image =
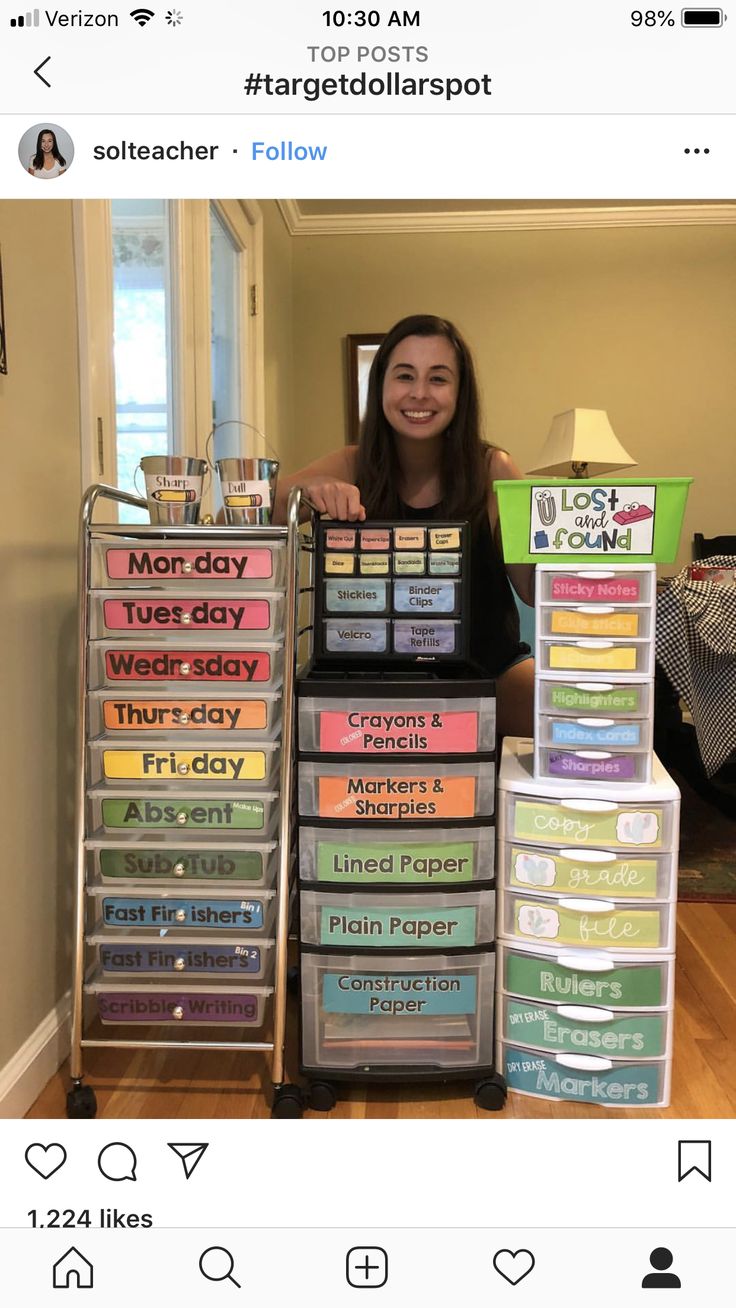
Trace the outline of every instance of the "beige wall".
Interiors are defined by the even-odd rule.
[[[638,472],[650,475],[695,475],[684,531],[680,562],[686,562],[693,530],[716,534],[736,531],[733,490],[736,462],[736,227],[716,226],[488,233],[293,237],[295,402],[298,421],[294,468],[343,442],[345,428],[344,335],[383,331],[404,314],[427,311],[452,318],[469,339],[478,367],[489,439],[506,447],[523,469],[535,462],[554,413],[573,406],[607,408],[616,434],[639,463]]]
[[[75,702],[76,524],[80,482],[79,401],[71,204],[58,201],[0,203],[0,228],[9,375],[0,377],[0,431],[4,467],[0,541],[2,564],[3,629],[0,644],[0,674],[4,711],[0,768],[3,842],[0,875],[2,911],[0,915],[0,1068],[8,1061],[69,986],[68,926],[71,909],[73,813],[72,802]]]
[[[260,201],[263,217],[263,272],[262,309],[264,316],[265,391],[265,434],[285,463],[292,463],[297,453],[292,447],[294,427],[293,414],[292,289],[292,242],[274,201]]]

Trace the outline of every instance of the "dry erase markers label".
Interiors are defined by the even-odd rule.
[[[614,966],[608,971],[587,971],[583,968],[571,968],[561,965],[552,958],[543,958],[507,949],[504,962],[504,987],[507,992],[550,1002],[625,1008],[663,1006],[667,999],[667,964],[635,963]]]
[[[111,630],[155,630],[181,627],[206,630],[267,630],[271,621],[270,601],[264,599],[243,600],[230,603],[212,600],[193,601],[156,599],[156,601],[132,598],[121,600],[104,600],[105,625]]]
[[[550,630],[553,635],[580,635],[626,637],[637,637],[639,633],[639,616],[637,612],[616,611],[595,613],[590,611],[571,609],[573,610],[552,610],[550,616]]]
[[[360,580],[345,582],[330,580],[325,583],[325,608],[327,612],[364,613],[374,612],[383,613],[387,607],[387,582],[379,580],[369,582]]]
[[[504,1033],[506,1038],[556,1053],[580,1053],[611,1058],[629,1057],[654,1058],[665,1054],[667,1022],[666,1014],[648,1014],[610,1015],[609,1020],[603,1021],[574,1019],[558,1013],[554,1008],[517,1000],[505,1000]]]
[[[263,751],[254,750],[223,753],[207,750],[196,752],[180,750],[145,751],[105,750],[103,754],[104,775],[110,779],[182,780],[180,779],[229,781],[246,780],[264,780],[266,773],[266,757]]]
[[[448,777],[439,775],[367,777],[356,776],[321,776],[317,778],[319,816],[347,821],[354,819],[388,819],[398,821],[408,819],[467,818],[476,816],[476,779],[472,776]]]
[[[99,854],[100,870],[103,878],[140,879],[166,879],[226,881],[260,881],[264,874],[264,856],[260,850],[219,852],[212,850],[180,851],[175,848],[141,849],[136,845],[118,849],[102,849]]]
[[[658,866],[656,859],[631,857],[618,858],[604,851],[581,851],[571,858],[567,852],[557,854],[549,850],[539,850],[512,846],[511,855],[509,884],[525,889],[533,888],[608,898],[630,898],[653,899],[657,898]]]
[[[664,942],[664,922],[662,910],[620,907],[610,912],[585,912],[569,909],[553,902],[518,900],[514,902],[514,933],[523,938],[586,948],[602,947],[623,950],[634,949],[643,950],[660,948]]]
[[[476,942],[477,908],[460,906],[452,910],[426,908],[419,910],[404,908],[352,908],[341,911],[335,907],[321,907],[319,944],[340,946],[345,945],[380,948],[401,948],[412,947],[425,948],[473,946]]]
[[[555,844],[611,846],[648,846],[654,848],[661,847],[663,810],[659,805],[649,809],[631,808],[619,808],[601,814],[583,808],[577,811],[557,805],[535,803],[534,801],[517,799],[514,808],[514,837],[536,843],[549,841]]]
[[[573,1070],[556,1063],[554,1058],[507,1045],[504,1051],[504,1064],[503,1071],[510,1089],[552,1099],[574,1100],[593,1103],[638,1106],[655,1103],[662,1099],[664,1080],[663,1065],[657,1062],[615,1066],[611,1071]]]
[[[456,606],[456,587],[454,582],[430,579],[413,581],[398,578],[394,583],[393,592],[393,608],[398,613],[454,613]]]
[[[426,970],[418,973],[326,973],[323,978],[322,997],[322,1009],[326,1012],[398,1017],[429,1016],[476,1013],[477,981],[476,976]]]
[[[259,946],[235,945],[206,945],[196,946],[179,943],[149,945],[139,942],[120,941],[119,943],[99,945],[100,965],[105,973],[131,972],[136,973],[167,973],[186,972],[213,975],[252,975],[262,972],[262,952]]]
[[[271,654],[266,651],[242,651],[234,652],[198,650],[148,650],[121,648],[105,650],[105,670],[108,680],[133,681],[226,681],[248,683],[269,681],[271,676]]]
[[[451,621],[422,622],[397,620],[394,624],[394,649],[396,653],[420,655],[427,657],[455,653],[459,624]]]
[[[619,780],[628,781],[636,779],[638,767],[637,760],[638,756],[623,754],[607,755],[593,751],[582,753],[564,753],[550,750],[547,757],[546,768],[549,775],[566,779],[605,780],[614,781]]]
[[[152,799],[103,799],[101,807],[104,827],[112,829],[166,828],[177,830],[189,828],[203,830],[262,830],[265,824],[265,807],[263,801],[251,800],[239,800],[203,803],[177,802],[159,802]]]
[[[529,537],[529,554],[592,554],[630,556],[651,555],[653,550],[656,491],[656,485],[598,485],[590,481],[581,487],[542,485],[532,485]]]
[[[333,753],[472,753],[477,750],[478,734],[478,712],[441,711],[436,713],[381,711],[377,701],[376,709],[346,712],[322,710],[319,716],[319,747],[321,751]]]
[[[261,1024],[261,1004],[257,995],[239,994],[213,994],[194,991],[169,993],[153,990],[149,993],[102,990],[97,995],[98,1010],[102,1020],[108,1022],[139,1022],[150,1023],[189,1022],[197,1024],[228,1023],[239,1025]]]
[[[641,594],[641,576],[635,573],[630,576],[618,575],[610,577],[597,577],[593,574],[567,575],[554,574],[550,580],[550,599],[557,601],[582,602],[622,602],[635,603],[639,601]]]
[[[105,925],[114,927],[130,925],[161,928],[188,927],[219,929],[262,930],[264,921],[264,901],[257,899],[240,901],[232,900],[143,899],[110,897],[102,899],[102,918]]]
[[[465,883],[475,878],[476,845],[470,842],[411,844],[373,842],[364,844],[347,840],[319,838],[317,845],[317,880],[349,884],[392,883],[419,884],[442,883]],[[492,866],[485,872],[477,872],[478,876],[492,876]]]
[[[546,688],[549,707],[553,709],[568,709],[591,713],[629,713],[634,714],[642,711],[642,687],[638,685],[611,687],[598,690],[592,687],[548,683]]]
[[[550,645],[548,649],[549,667],[555,669],[610,671],[635,671],[637,667],[637,647],[618,645],[607,647],[571,643],[566,645]]]
[[[568,718],[551,721],[551,740],[554,745],[616,747],[639,747],[642,743],[642,723],[637,720],[629,722],[601,721],[598,725],[592,720],[587,722]]]
[[[232,731],[265,729],[267,722],[267,705],[265,700],[124,700],[106,699],[103,703],[103,716],[105,727],[111,731],[192,730],[214,728]]]
[[[112,579],[216,578],[226,580],[270,579],[273,574],[272,550],[265,548],[246,550],[242,548],[160,549],[134,549],[114,547],[106,550],[107,574]]]
[[[375,620],[361,621],[346,618],[341,620],[328,620],[324,623],[325,633],[325,645],[328,652],[340,652],[356,654],[364,657],[386,652],[388,643],[387,632],[388,622]]]

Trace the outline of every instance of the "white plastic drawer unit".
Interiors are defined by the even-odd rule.
[[[97,928],[113,934],[119,931],[126,933],[132,929],[152,928],[152,935],[164,937],[174,928],[217,933],[222,932],[241,933],[244,939],[253,934],[270,935],[275,909],[275,890],[253,891],[247,894],[235,889],[198,888],[162,890],[151,888],[124,888],[121,893],[113,893],[105,886],[88,888],[98,914]]]
[[[144,838],[132,839],[126,843],[91,839],[86,842],[87,885],[104,884],[111,890],[122,887],[156,884],[171,885],[191,882],[224,886],[237,886],[244,895],[255,889],[270,889],[275,883],[278,862],[276,841],[249,844],[247,848],[221,840],[189,841],[179,840],[172,844],[170,838],[157,832],[147,832]]]
[[[643,904],[577,896],[544,896],[537,894],[522,894],[499,887],[498,896],[498,927],[500,935],[508,941],[513,939],[565,946],[578,950],[610,948],[618,951],[673,952],[675,945],[675,903],[650,902]]]
[[[93,691],[89,696],[89,735],[93,738],[106,736],[110,738],[131,737],[139,740],[167,734],[200,736],[203,731],[222,732],[223,737],[259,741],[272,739],[278,732],[281,720],[282,693],[275,691],[262,691],[251,693],[229,690],[193,695],[186,689],[175,694],[146,690],[121,690]]]
[[[349,684],[342,683],[340,696],[300,695],[298,702],[299,749],[303,753],[320,753],[400,757],[407,754],[448,755],[492,752],[495,747],[495,698],[443,697],[433,696],[429,681],[426,694],[423,687],[412,695],[408,686],[398,698],[390,693],[393,687],[387,688],[382,696],[357,694]]]
[[[278,589],[283,587],[286,567],[286,547],[283,541],[223,542],[208,540],[198,544],[190,538],[184,541],[169,541],[111,535],[92,538],[91,586],[96,589],[128,587],[157,587],[201,583],[221,585],[231,584],[228,589],[244,592],[257,589]]]
[[[612,782],[644,785],[651,779],[651,753],[642,750],[584,748],[564,749],[539,744],[537,748],[535,773],[537,777],[553,780],[595,782],[607,786]]]
[[[558,564],[539,564],[536,568],[538,605],[555,604],[569,605],[594,604],[624,606],[653,604],[656,590],[656,568],[649,564],[583,568],[565,567]]]
[[[677,852],[658,853],[636,850],[626,853],[590,848],[563,847],[559,849],[505,841],[499,848],[499,870],[504,887],[538,895],[576,895],[634,901],[652,900],[661,902],[674,901],[677,896]]]
[[[619,640],[596,638],[566,639],[561,637],[545,638],[538,633],[536,644],[536,665],[540,673],[561,672],[574,672],[592,676],[599,674],[609,679],[612,674],[629,673],[645,677],[653,677],[654,665],[654,645],[652,640],[623,639]]]
[[[625,1058],[649,1059],[672,1056],[672,1012],[667,1010],[626,1012],[608,1008],[570,1004],[551,1005],[503,995],[499,1005],[499,1028],[502,1038],[510,1043],[523,1042],[525,1046],[554,1053],[590,1054],[610,1059]]]
[[[400,1067],[432,1070],[491,1066],[493,1050],[494,958],[493,951],[444,956],[340,955],[303,950],[301,957],[302,1029],[302,1064],[307,1069],[354,1069],[367,1072]]]
[[[640,954],[634,956],[613,950],[583,951],[518,942],[497,944],[498,987],[505,993],[534,1001],[581,1006],[591,1005],[620,1011],[644,1009],[659,1010],[672,1008],[674,1000],[675,955]]]
[[[154,791],[176,792],[183,785],[199,785],[206,791],[211,785],[228,786],[238,793],[243,789],[271,788],[278,782],[281,752],[280,743],[265,741],[235,749],[233,742],[207,736],[200,741],[186,743],[177,740],[176,747],[155,739],[142,748],[140,743],[97,740],[88,744],[88,772],[90,785],[118,785],[122,782],[144,782]]]
[[[653,633],[653,612],[650,606],[637,607],[631,606],[596,605],[563,606],[559,605],[540,605],[537,617],[539,635],[546,638],[569,637],[581,638],[585,637],[622,640],[636,638],[649,640]]]
[[[211,793],[184,788],[173,795],[131,785],[123,789],[101,786],[88,792],[88,830],[91,834],[107,832],[118,836],[124,832],[166,831],[179,834],[197,832],[228,834],[244,841],[269,839],[276,821],[278,798],[276,792],[234,791]]]
[[[141,975],[180,977],[184,975],[222,977],[249,983],[269,979],[273,969],[274,939],[266,937],[250,938],[246,941],[241,937],[225,936],[207,942],[185,931],[169,931],[165,934],[138,932],[112,935],[101,930],[88,935],[87,941],[94,951],[93,957],[100,972],[106,976]]]
[[[453,820],[493,816],[494,807],[495,765],[493,761],[450,763],[439,759],[435,762],[397,763],[391,760],[378,763],[361,761],[360,765],[336,762],[300,762],[298,769],[299,812],[301,816],[335,819],[348,826],[355,821],[414,821]]]
[[[128,636],[136,639],[151,634],[174,634],[179,637],[209,640],[214,636],[242,643],[244,637],[266,640],[283,634],[284,593],[271,590],[254,592],[249,595],[235,590],[225,591],[201,585],[187,590],[173,588],[156,591],[123,590],[90,592],[90,638],[95,639]]]
[[[193,980],[174,989],[170,980],[167,986],[153,981],[116,980],[95,975],[85,986],[85,991],[96,997],[99,1016],[103,1024],[133,1024],[210,1026],[221,1025],[256,1028],[263,1024],[266,1012],[266,1001],[273,992],[272,988],[250,984],[244,980],[240,985],[224,984],[198,984]]]
[[[369,893],[344,893],[302,889],[300,893],[301,944],[340,948],[444,950],[494,944],[494,890],[405,894],[374,890]]]
[[[668,1059],[646,1061],[616,1060],[585,1054],[552,1054],[501,1041],[498,1045],[498,1070],[505,1078],[510,1091],[545,1099],[599,1104],[603,1108],[641,1109],[665,1106],[669,1103],[672,1060]]]
[[[472,825],[431,831],[402,824],[371,828],[370,833],[359,827],[311,826],[301,823],[298,830],[299,852],[299,874],[301,881],[350,885],[363,890],[387,885],[415,887],[419,889],[440,885],[450,888],[494,879],[495,829],[491,826]]]
[[[214,641],[194,647],[188,643],[188,636],[182,632],[174,644],[171,636],[156,641],[126,640],[92,641],[88,648],[88,684],[90,689],[109,688],[117,692],[142,691],[159,693],[162,688],[175,687],[177,693],[189,693],[192,685],[205,687],[208,695],[216,694],[228,699],[232,692],[247,688],[259,694],[278,690],[282,682],[284,650],[280,642],[241,641],[237,648]]]
[[[653,712],[653,680],[609,680],[581,681],[564,678],[537,676],[535,684],[535,704],[536,714],[552,715],[554,721],[568,716],[577,719],[599,718],[629,721],[633,719],[651,720]],[[551,740],[545,743],[563,743]]]

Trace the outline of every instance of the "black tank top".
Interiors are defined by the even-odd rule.
[[[471,609],[471,627],[470,646],[472,659],[491,677],[495,677],[523,654],[529,652],[529,646],[520,641],[520,627],[518,611],[502,557],[495,543],[487,515],[483,514],[471,533],[470,599]],[[409,520],[432,519],[438,517],[439,505],[419,509],[402,503],[402,516]]]

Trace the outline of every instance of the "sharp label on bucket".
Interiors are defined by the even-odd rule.
[[[656,492],[656,485],[599,485],[587,483],[579,489],[571,486],[533,485],[531,489],[529,552],[533,555],[563,555],[600,553],[613,556],[651,555],[653,550]]]

